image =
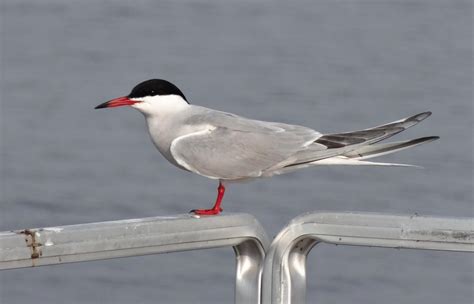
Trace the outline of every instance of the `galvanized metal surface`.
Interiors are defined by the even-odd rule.
[[[308,213],[292,220],[278,235],[272,243],[266,257],[264,266],[262,288],[263,286],[263,303],[267,304],[288,303],[305,303],[306,285],[306,256],[314,246],[321,242],[344,245],[371,246],[395,248],[404,248],[474,252],[474,242],[473,219],[467,218],[446,218],[411,216],[387,215],[371,213]]]
[[[260,303],[263,287],[263,303],[304,303],[306,290],[306,256],[318,242],[347,245],[369,246],[474,252],[474,242],[473,219],[463,218],[444,218],[389,215],[365,213],[309,213],[294,219],[278,235],[273,242],[265,259],[265,251],[268,247],[268,239],[262,227],[253,216],[244,214],[230,214],[199,218],[189,215],[182,215],[167,217],[157,217],[46,228],[28,229],[0,233],[0,269],[7,269],[38,266],[170,252],[229,246],[233,246],[236,256],[236,284],[235,303]]]
[[[261,271],[266,249],[269,243],[265,232],[259,223],[253,216],[245,214],[229,214],[199,218],[191,215],[182,215],[166,217],[156,217],[45,228],[28,229],[6,232],[0,232],[0,269],[9,269],[105,259],[209,248],[228,246],[233,246],[236,256],[236,276],[235,303],[260,303]]]

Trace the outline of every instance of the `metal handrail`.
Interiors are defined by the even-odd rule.
[[[235,298],[236,303],[269,303],[304,303],[306,288],[306,256],[315,245],[321,242],[345,245],[369,246],[474,252],[474,220],[469,218],[450,218],[386,215],[370,213],[309,213],[294,219],[276,236],[265,258],[265,252],[268,247],[268,239],[262,227],[253,216],[245,214],[228,214],[217,216],[197,218],[191,215],[182,215],[167,217],[157,217],[56,227],[20,230],[0,233],[0,270],[142,255],[229,246],[233,247],[237,258]]]
[[[265,259],[262,283],[263,291],[263,303],[267,304],[292,303],[305,303],[306,287],[306,258],[311,249],[320,242],[344,245],[371,246],[394,248],[404,248],[474,252],[474,220],[470,218],[453,218],[387,215],[371,213],[309,213],[293,219],[278,235],[272,243]]]
[[[246,214],[229,214],[199,218],[188,214],[166,217],[156,217],[85,224],[45,228],[29,229],[6,232],[0,232],[0,269],[8,269],[77,262],[172,252],[229,246],[233,246],[236,256],[236,276],[235,303],[260,303],[261,293],[261,273],[266,249],[269,243],[267,235],[260,224],[253,216]]]

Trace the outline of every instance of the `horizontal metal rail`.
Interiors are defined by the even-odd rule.
[[[57,227],[28,229],[6,232],[0,232],[0,269],[8,269],[87,261],[123,257],[229,246],[233,246],[237,259],[236,274],[235,303],[259,303],[261,295],[261,272],[266,249],[269,243],[265,232],[259,223],[253,216],[245,214],[226,214],[221,216],[199,217],[188,215],[182,215],[167,217],[155,217],[65,226]]]
[[[474,220],[470,218],[446,218],[411,216],[386,215],[371,213],[309,213],[293,219],[278,235],[271,244],[265,260],[262,285],[263,289],[263,303],[267,304],[292,303],[305,303],[306,287],[306,258],[311,249],[320,242],[344,245],[371,246],[394,248],[404,248],[474,252]]]

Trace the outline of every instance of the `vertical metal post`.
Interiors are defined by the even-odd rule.
[[[254,243],[256,242],[246,241],[234,247],[234,249],[236,256],[236,274],[235,303],[261,303],[261,280],[263,265],[265,254],[265,248]],[[252,296],[257,295],[257,298]]]

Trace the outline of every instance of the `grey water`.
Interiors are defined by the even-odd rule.
[[[473,119],[472,2],[460,0],[261,1],[154,1],[4,0],[1,4],[0,211],[0,231],[184,213],[192,209],[212,206],[215,195],[216,182],[174,168],[155,150],[148,137],[142,116],[131,109],[92,110],[96,105],[114,97],[125,95],[136,83],[151,78],[165,78],[177,84],[192,103],[259,119],[301,124],[323,132],[346,131],[370,127],[431,109],[433,117],[397,136],[396,140],[439,134],[441,140],[379,159],[419,165],[425,169],[324,167],[308,169],[278,177],[229,186],[224,203],[225,212],[244,212],[256,215],[272,237],[292,218],[309,210],[362,211],[443,216],[473,217]],[[0,273],[0,303],[232,303],[235,260],[229,247],[220,249],[6,271]],[[308,264],[308,303],[473,303],[474,264],[472,254],[320,245],[310,254]]]

